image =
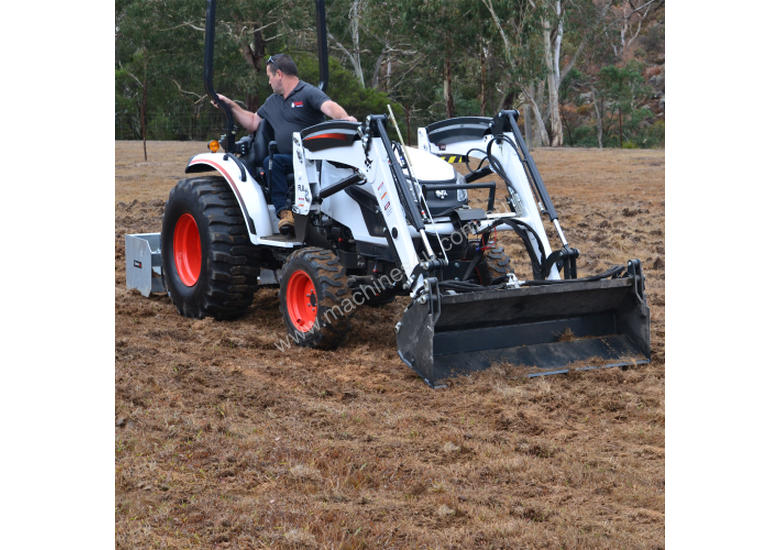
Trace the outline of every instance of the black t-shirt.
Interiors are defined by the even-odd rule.
[[[317,87],[300,80],[291,93],[285,98],[275,93],[271,94],[257,112],[262,119],[267,120],[273,129],[279,153],[292,154],[292,133],[326,120],[320,109],[323,103],[330,98]]]

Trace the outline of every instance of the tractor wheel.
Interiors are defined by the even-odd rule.
[[[163,274],[168,293],[179,312],[186,317],[202,318],[207,315],[219,319],[235,319],[246,312],[258,287],[257,279],[259,272],[255,253],[249,240],[244,220],[232,191],[221,177],[208,176],[180,180],[170,193],[165,209],[162,226],[161,247]]]
[[[481,285],[490,285],[494,280],[507,275],[513,272],[511,264],[511,260],[502,247],[497,246],[485,251],[482,259],[477,266],[476,272]]]
[[[344,340],[349,328],[349,319],[347,315],[355,308],[351,301],[343,302],[351,297],[346,273],[337,256],[330,251],[314,247],[308,247],[294,251],[287,259],[281,271],[280,284],[280,310],[291,338],[299,345],[324,349],[336,348]],[[343,307],[344,303],[349,303],[347,312]]]

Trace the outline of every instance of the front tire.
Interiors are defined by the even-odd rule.
[[[477,266],[476,271],[480,284],[486,286],[491,284],[498,279],[506,276],[513,272],[510,258],[504,251],[503,247],[499,246],[494,246],[484,252],[483,257]]]
[[[308,247],[294,251],[287,259],[282,269],[280,279],[280,309],[287,329],[293,341],[303,346],[325,349],[333,349],[343,341],[349,330],[349,315],[354,307],[351,298],[346,272],[336,255],[330,251],[315,247]]]
[[[180,180],[170,192],[163,218],[161,241],[163,273],[168,294],[179,312],[186,317],[201,318],[209,316],[219,319],[235,319],[246,312],[258,287],[257,281],[259,270],[243,218],[234,195],[222,177],[206,176]]]

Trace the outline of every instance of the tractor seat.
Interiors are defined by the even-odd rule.
[[[263,165],[265,158],[270,154],[269,147],[274,138],[274,132],[270,125],[263,119],[259,128],[251,135],[246,136],[237,142],[238,149],[243,152],[240,158],[252,177],[259,183],[267,194],[267,186]]]

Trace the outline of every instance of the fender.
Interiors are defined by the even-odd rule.
[[[184,173],[195,173],[215,170],[226,180],[235,196],[245,221],[250,241],[254,244],[261,244],[261,237],[269,236],[274,233],[266,201],[262,189],[236,157],[223,153],[203,153],[192,156]]]

